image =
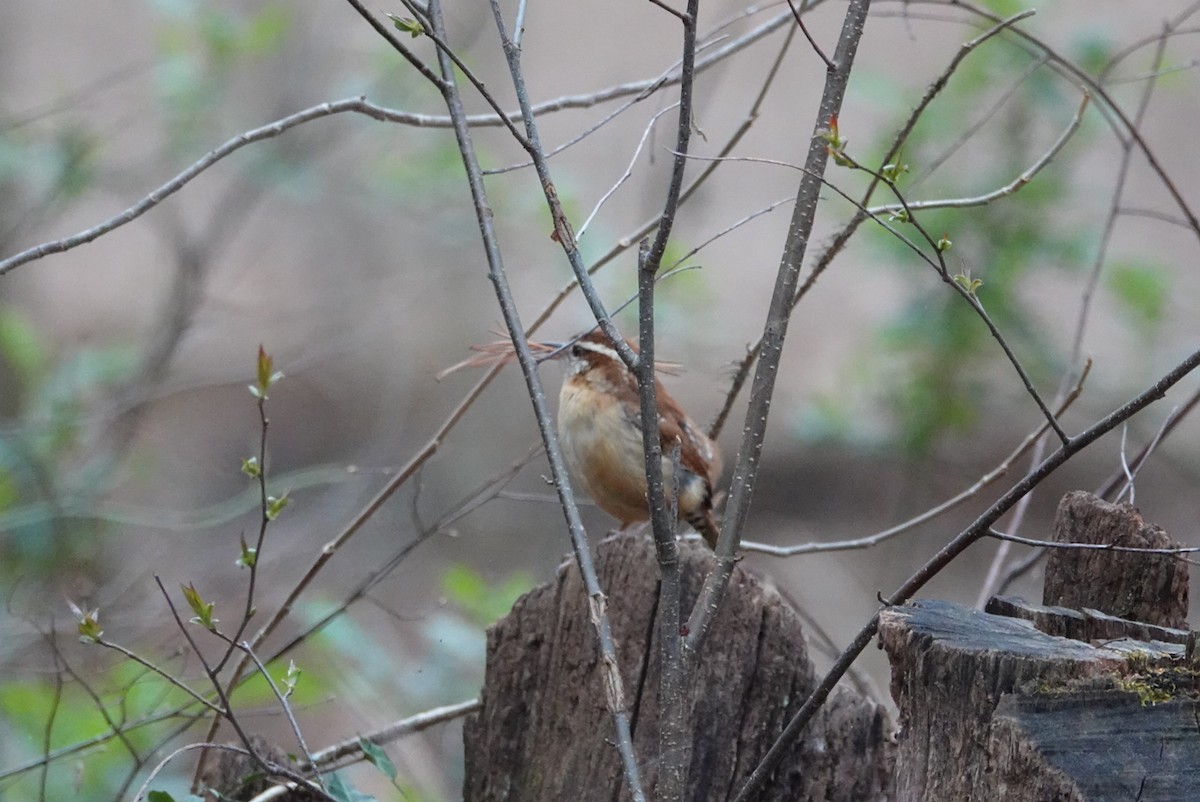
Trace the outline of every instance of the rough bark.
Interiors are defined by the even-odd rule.
[[[1052,549],[1046,568],[1043,604],[1077,609],[1092,608],[1117,617],[1173,628],[1185,628],[1188,608],[1188,565],[1177,556],[1076,549]],[[1160,528],[1145,522],[1133,506],[1109,504],[1086,492],[1076,491],[1067,494],[1060,503],[1055,522],[1055,537],[1058,542],[1097,543],[1140,548],[1174,548],[1179,546]]]
[[[627,799],[607,709],[595,642],[578,573],[573,564],[562,567],[555,581],[534,590],[517,602],[511,613],[489,630],[483,708],[465,722],[466,771],[464,800],[578,801]],[[694,683],[692,757],[689,773],[688,800],[724,800],[741,784],[816,683],[797,614],[771,585],[738,568],[700,659]],[[765,791],[762,800],[888,800],[892,750],[885,712],[876,704],[845,689],[834,697]],[[625,534],[601,543],[596,562],[601,581],[610,594],[608,606],[644,781],[653,789],[657,735],[658,643],[654,624],[658,571],[649,539]],[[694,599],[711,558],[707,549],[682,543],[685,604]]]

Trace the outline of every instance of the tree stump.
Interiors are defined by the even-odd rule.
[[[1047,562],[1043,604],[1079,609],[1092,608],[1117,617],[1175,628],[1185,628],[1188,609],[1188,564],[1174,555],[1155,555],[1101,550],[1053,549]],[[1067,494],[1060,503],[1055,520],[1055,541],[1143,548],[1171,548],[1179,546],[1161,528],[1144,522],[1139,512],[1132,506],[1109,504],[1086,492],[1076,491]]]
[[[613,738],[613,722],[607,709],[595,633],[589,620],[584,587],[573,562],[561,567],[555,581],[529,592],[488,632],[487,663],[481,710],[465,721],[465,802],[629,800]],[[725,800],[735,793],[816,684],[799,619],[787,601],[768,583],[740,568],[735,570],[724,602],[700,656],[694,683],[692,755],[687,800]],[[884,709],[841,688],[795,745],[759,800],[841,800],[862,802],[889,799],[892,748]],[[656,613],[658,570],[652,542],[645,536],[619,535],[600,544],[595,565],[609,596],[608,606],[644,784],[652,795],[656,768],[659,664]],[[685,609],[690,609],[712,557],[702,546],[681,542]]]
[[[902,802],[1025,802],[1045,800],[1064,802],[1200,800],[1200,747],[1197,672],[1185,658],[1186,631],[1153,622],[1179,621],[1180,598],[1186,610],[1186,570],[1157,564],[1174,556],[1075,550],[1055,553],[1055,571],[1047,571],[1047,598],[1068,599],[1080,610],[995,597],[983,613],[945,602],[923,600],[881,613],[879,637],[892,663],[892,693],[901,713],[894,798]],[[1143,523],[1135,511],[1072,492],[1059,507],[1057,538],[1077,542],[1084,528],[1096,543],[1137,535],[1162,548],[1166,534]],[[1151,621],[1131,621],[1101,609],[1117,600]],[[1092,578],[1092,582],[1069,588],[1068,576]],[[1145,582],[1147,573],[1160,579]]]

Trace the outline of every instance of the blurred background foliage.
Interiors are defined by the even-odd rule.
[[[0,797],[37,799],[44,776],[22,767],[64,749],[45,777],[44,799],[107,800],[130,794],[147,770],[140,764],[179,726],[180,692],[140,666],[75,642],[65,600],[100,609],[108,637],[143,652],[197,688],[203,678],[153,588],[192,582],[232,621],[244,595],[237,540],[255,527],[256,496],[237,466],[258,444],[253,402],[245,393],[258,343],[265,342],[288,377],[272,395],[268,460],[273,490],[295,498],[268,536],[259,609],[272,609],[334,534],[433,432],[477,376],[432,377],[498,326],[453,140],[445,129],[386,126],[359,118],[320,120],[239,152],[128,229],[0,279],[0,638]],[[358,95],[405,110],[442,114],[435,95],[347,9],[304,10],[290,3],[151,0],[110,17],[13,7],[1,10],[0,167],[0,256],[96,224],[232,136],[317,102]],[[869,533],[917,513],[974,480],[1039,421],[1036,411],[977,316],[891,235],[866,227],[796,314],[749,538],[784,543]],[[290,655],[303,670],[293,701],[319,746],[476,693],[483,673],[484,631],[525,590],[550,577],[567,546],[536,459],[505,492],[440,531],[352,607]],[[953,240],[947,263],[982,282],[977,295],[1048,399],[1073,367],[1075,319],[1100,243],[1120,159],[1119,144],[1093,107],[1062,154],[1017,194],[983,207],[923,212],[925,229]],[[731,163],[685,208],[667,259],[695,267],[662,284],[660,352],[690,367],[670,383],[700,420],[721,404],[730,366],[756,337],[791,205],[760,216],[693,254],[717,232],[794,192],[794,174]],[[1001,38],[968,57],[903,147],[907,198],[970,197],[1009,183],[1044,152],[1073,115],[1080,93],[1023,46]],[[1083,425],[1123,401],[1196,340],[1194,238],[1160,218],[1174,213],[1139,160],[1125,206],[1159,209],[1159,216],[1123,217],[1106,256],[1082,351],[1098,365],[1067,426]],[[536,436],[518,378],[505,374],[421,472],[334,562],[297,608],[287,638],[322,620],[371,572],[526,449]],[[937,6],[885,7],[872,20],[841,126],[852,155],[868,164],[884,153],[898,126],[959,45],[979,31]],[[670,65],[671,24],[646,10],[540,10],[529,19],[526,66],[539,101],[653,75]],[[974,508],[970,507],[871,553],[783,563],[752,557],[838,638]],[[1094,77],[1122,55],[1111,91],[1130,110],[1144,91],[1160,21],[1111,3],[1078,26],[1075,3],[1027,23]],[[488,179],[514,285],[528,320],[568,279],[534,180],[519,170]],[[455,799],[462,771],[458,730],[453,725],[385,747],[399,775],[358,765],[346,782],[381,799]],[[1194,160],[1182,160],[1200,107],[1186,36],[1169,41],[1144,130],[1188,198],[1197,199]],[[650,114],[639,108],[553,160],[560,193],[573,220],[582,221],[623,170]],[[778,86],[740,153],[797,161],[820,79],[809,52],[794,44]],[[714,153],[741,119],[773,55],[779,36],[701,77],[699,152]],[[1142,510],[1182,538],[1194,516],[1197,427],[1186,425],[1138,485]],[[581,246],[594,259],[657,208],[663,172],[661,129],[630,182],[598,217]],[[455,42],[508,106],[499,56],[479,9],[450,9]],[[1061,489],[1093,486],[1118,464],[1111,438],[1038,497],[1030,529],[1045,527]],[[235,698],[254,730],[291,744],[268,687],[255,678]],[[929,592],[972,601],[990,554],[979,548]],[[489,166],[520,164],[523,155],[499,129],[480,129],[477,144]],[[559,144],[600,119],[597,109],[546,117],[543,138]],[[635,291],[629,258],[597,277],[613,306]],[[588,313],[573,297],[545,331],[552,340],[585,327]],[[600,42],[567,43],[560,32],[623,29],[631,41],[617,53]],[[821,211],[817,236],[829,237],[854,210],[832,195]],[[840,13],[835,5],[811,12],[813,31],[832,42]],[[179,761],[156,787],[185,799],[190,767]],[[1147,441],[1166,413],[1155,411],[1133,425],[1134,440]],[[866,178],[833,166],[829,178],[854,195]],[[133,721],[122,739],[70,751]],[[708,26],[741,7],[726,2],[705,13]],[[1021,10],[1015,2],[988,2],[1002,16]],[[589,510],[593,532],[612,523]]]

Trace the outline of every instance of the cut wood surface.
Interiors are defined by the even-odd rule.
[[[555,581],[529,592],[489,632],[482,709],[464,724],[466,771],[464,798],[468,802],[628,800],[613,739],[613,723],[607,708],[596,642],[577,568],[571,563],[561,568]],[[799,619],[792,607],[768,582],[738,568],[702,652],[694,684],[692,752],[687,800],[726,800],[736,791],[816,684]],[[759,798],[763,800],[841,800],[861,802],[887,799],[891,773],[890,727],[883,708],[844,689],[834,694]],[[655,624],[658,572],[652,543],[647,536],[620,535],[600,543],[596,563],[610,616],[643,779],[652,797],[658,734],[658,643]],[[685,609],[690,607],[712,557],[706,548],[681,542]]]
[[[1081,610],[1033,604],[1016,597],[997,596],[988,601],[985,612],[1029,621],[1041,632],[1087,642],[1096,641],[1112,641],[1125,638],[1161,644],[1187,644],[1189,634],[1187,630],[1153,625],[1121,618],[1087,608]]]

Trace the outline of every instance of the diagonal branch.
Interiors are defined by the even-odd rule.
[[[454,131],[464,165],[494,289],[524,377],[555,484],[569,529],[576,560],[588,594],[593,623],[597,631],[599,648],[607,671],[606,700],[613,719],[627,784],[636,801],[644,800],[632,738],[630,720],[621,684],[615,644],[605,609],[606,598],[600,586],[548,406],[547,401],[517,308],[509,286],[481,170],[467,123],[461,97],[455,78],[453,61],[439,48],[439,63],[445,83],[444,98],[454,123]],[[444,39],[445,31],[440,0],[432,0],[428,6],[435,34]],[[508,57],[515,60],[517,51],[505,31],[499,8],[493,3],[498,28]],[[520,102],[527,104],[519,78],[519,69],[513,69]],[[526,118],[530,142],[536,147],[536,130]]]
[[[869,0],[851,0],[833,59],[838,68],[828,73],[806,160],[807,172],[802,176],[765,326],[762,354],[755,376],[745,420],[744,435],[735,466],[729,503],[716,551],[717,566],[707,577],[688,622],[687,646],[694,651],[702,644],[715,611],[716,602],[723,594],[732,572],[736,550],[745,524],[762,451],[769,408],[802,262],[812,229],[823,174],[829,155],[826,143],[818,133],[840,110],[856,52],[870,4]]]

